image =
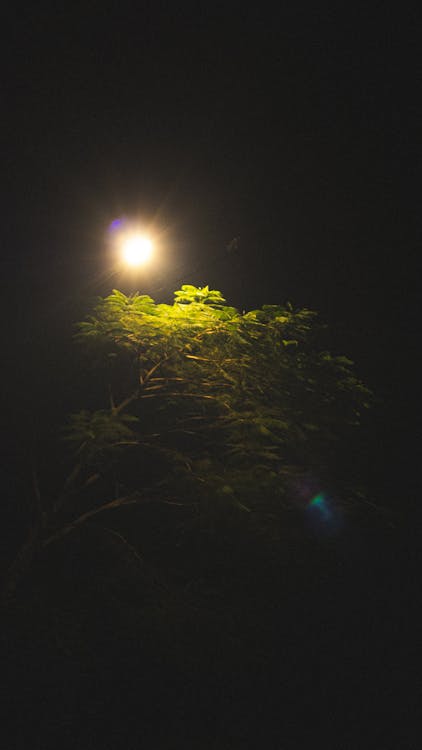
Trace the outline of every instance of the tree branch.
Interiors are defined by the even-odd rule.
[[[132,495],[122,497],[111,501],[101,506],[83,514],[73,521],[67,524],[43,541],[42,547],[48,546],[55,541],[60,539],[70,533],[91,518],[96,516],[105,511],[124,506],[138,503],[145,498],[135,497]]]
[[[99,527],[104,531],[105,531],[119,539],[130,551],[133,556],[143,565],[143,560],[137,551],[127,540],[123,535],[116,531],[107,527]]]

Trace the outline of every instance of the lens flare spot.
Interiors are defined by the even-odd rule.
[[[123,219],[119,218],[116,218],[116,219],[112,221],[109,227],[109,231],[113,232],[117,231],[121,229],[123,225]]]
[[[320,518],[329,521],[332,517],[332,512],[330,508],[324,493],[320,492],[309,502],[309,507],[315,511],[317,511]]]
[[[341,519],[338,512],[336,512],[323,492],[319,492],[308,504],[307,509],[308,521],[315,534],[322,535],[337,533],[341,526]]]

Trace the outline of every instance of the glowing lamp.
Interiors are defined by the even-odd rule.
[[[122,246],[122,252],[123,258],[126,264],[132,267],[135,267],[143,265],[149,261],[152,253],[152,242],[147,238],[140,235],[132,235],[124,239]]]

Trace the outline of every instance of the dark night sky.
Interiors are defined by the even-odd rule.
[[[312,10],[300,3],[285,3],[278,13],[260,5],[249,12],[244,5],[147,3],[70,5],[19,7],[4,25],[2,76],[3,231],[1,241],[3,294],[9,319],[6,337],[7,404],[10,424],[15,424],[17,403],[24,391],[29,405],[28,381],[57,383],[54,354],[94,294],[107,291],[119,281],[100,282],[109,261],[104,239],[107,224],[118,215],[140,216],[162,234],[167,272],[151,272],[139,287],[165,299],[179,283],[212,284],[242,308],[287,301],[318,309],[331,326],[333,345],[351,355],[384,404],[377,418],[380,448],[375,462],[392,494],[402,486],[410,503],[416,475],[415,365],[419,292],[416,271],[420,108],[418,18],[403,5],[390,12],[384,3]],[[227,256],[225,246],[235,236],[241,237],[236,257]],[[32,375],[25,366],[29,351]]]

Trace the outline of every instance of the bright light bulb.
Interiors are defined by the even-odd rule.
[[[133,267],[139,266],[145,264],[149,259],[152,253],[152,243],[148,238],[137,235],[126,238],[123,244],[123,256],[126,263]]]

